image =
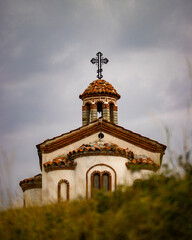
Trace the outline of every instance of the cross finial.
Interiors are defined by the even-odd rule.
[[[97,64],[98,66],[98,71],[97,69],[98,76],[97,74],[98,79],[101,79],[103,77],[102,73],[103,69],[102,68],[102,64],[107,64],[109,60],[106,58],[101,57],[104,55],[100,52],[99,52],[95,55],[97,56],[96,58],[92,58],[91,61],[92,64]]]

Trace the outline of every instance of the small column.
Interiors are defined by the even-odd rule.
[[[110,113],[109,104],[103,104],[103,118],[108,121],[110,121]]]
[[[116,106],[112,107],[114,108],[113,115],[113,122],[114,124],[118,124],[118,107]]]
[[[87,117],[86,110],[86,106],[82,106],[82,124],[83,126],[87,124],[87,122],[86,115]]]
[[[91,107],[91,121],[93,121],[97,119],[97,105],[96,104],[92,104]]]

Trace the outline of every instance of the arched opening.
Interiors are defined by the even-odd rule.
[[[59,181],[58,186],[58,202],[61,202],[69,200],[69,182],[66,180],[63,179]]]
[[[114,123],[114,104],[112,103],[110,103],[110,121]]]
[[[98,102],[97,105],[97,118],[103,117],[103,106],[102,102]]]
[[[106,164],[95,164],[88,169],[86,173],[86,198],[93,197],[93,177],[95,173],[99,173],[100,174],[101,172],[96,170],[96,171],[91,170],[94,168],[100,167],[104,167],[110,170],[111,171],[106,171],[106,170],[101,173],[103,174],[108,173],[109,177],[109,191],[116,190],[117,184],[117,174],[115,170],[110,166]]]
[[[92,173],[91,178],[91,197],[94,197],[94,194],[99,190],[104,190],[102,191],[107,192],[111,191],[111,176],[110,172],[105,171],[103,172],[96,171]]]
[[[88,103],[87,102],[85,106],[86,112],[86,124],[90,123],[90,104]]]

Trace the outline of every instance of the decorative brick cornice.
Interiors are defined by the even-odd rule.
[[[20,182],[19,184],[23,191],[24,192],[26,190],[38,188],[42,188],[42,174],[39,174],[31,178],[25,179],[21,181]]]
[[[157,171],[160,167],[160,165],[156,164],[154,161],[149,158],[145,157],[146,158],[140,157],[139,158],[135,158],[131,161],[125,163],[128,169],[131,170],[135,171],[140,170],[148,170]]]
[[[74,162],[69,159],[67,159],[63,156],[60,156],[56,158],[52,161],[49,161],[45,163],[44,164],[44,168],[46,172],[58,170],[74,170],[77,164],[77,163]]]
[[[38,153],[39,153],[40,165],[41,167],[42,155],[44,153],[49,153],[69,145],[73,143],[83,139],[89,136],[101,131],[101,127],[103,133],[106,133],[110,135],[125,141],[139,147],[152,152],[155,152],[164,154],[164,152],[166,148],[166,146],[162,144],[148,138],[140,135],[124,128],[120,126],[103,119],[98,119],[85,126],[83,126],[68,133],[64,134],[61,135],[52,139],[49,139],[40,144],[37,145]]]

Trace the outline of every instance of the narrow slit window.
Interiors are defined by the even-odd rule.
[[[103,174],[102,178],[103,177],[102,181],[103,179],[103,188],[104,192],[110,191],[109,190],[109,175],[107,174]]]
[[[102,102],[98,102],[97,105],[97,118],[103,117],[103,106]]]
[[[94,189],[100,189],[100,174],[96,173],[95,175],[94,173],[93,180],[93,185]]]

